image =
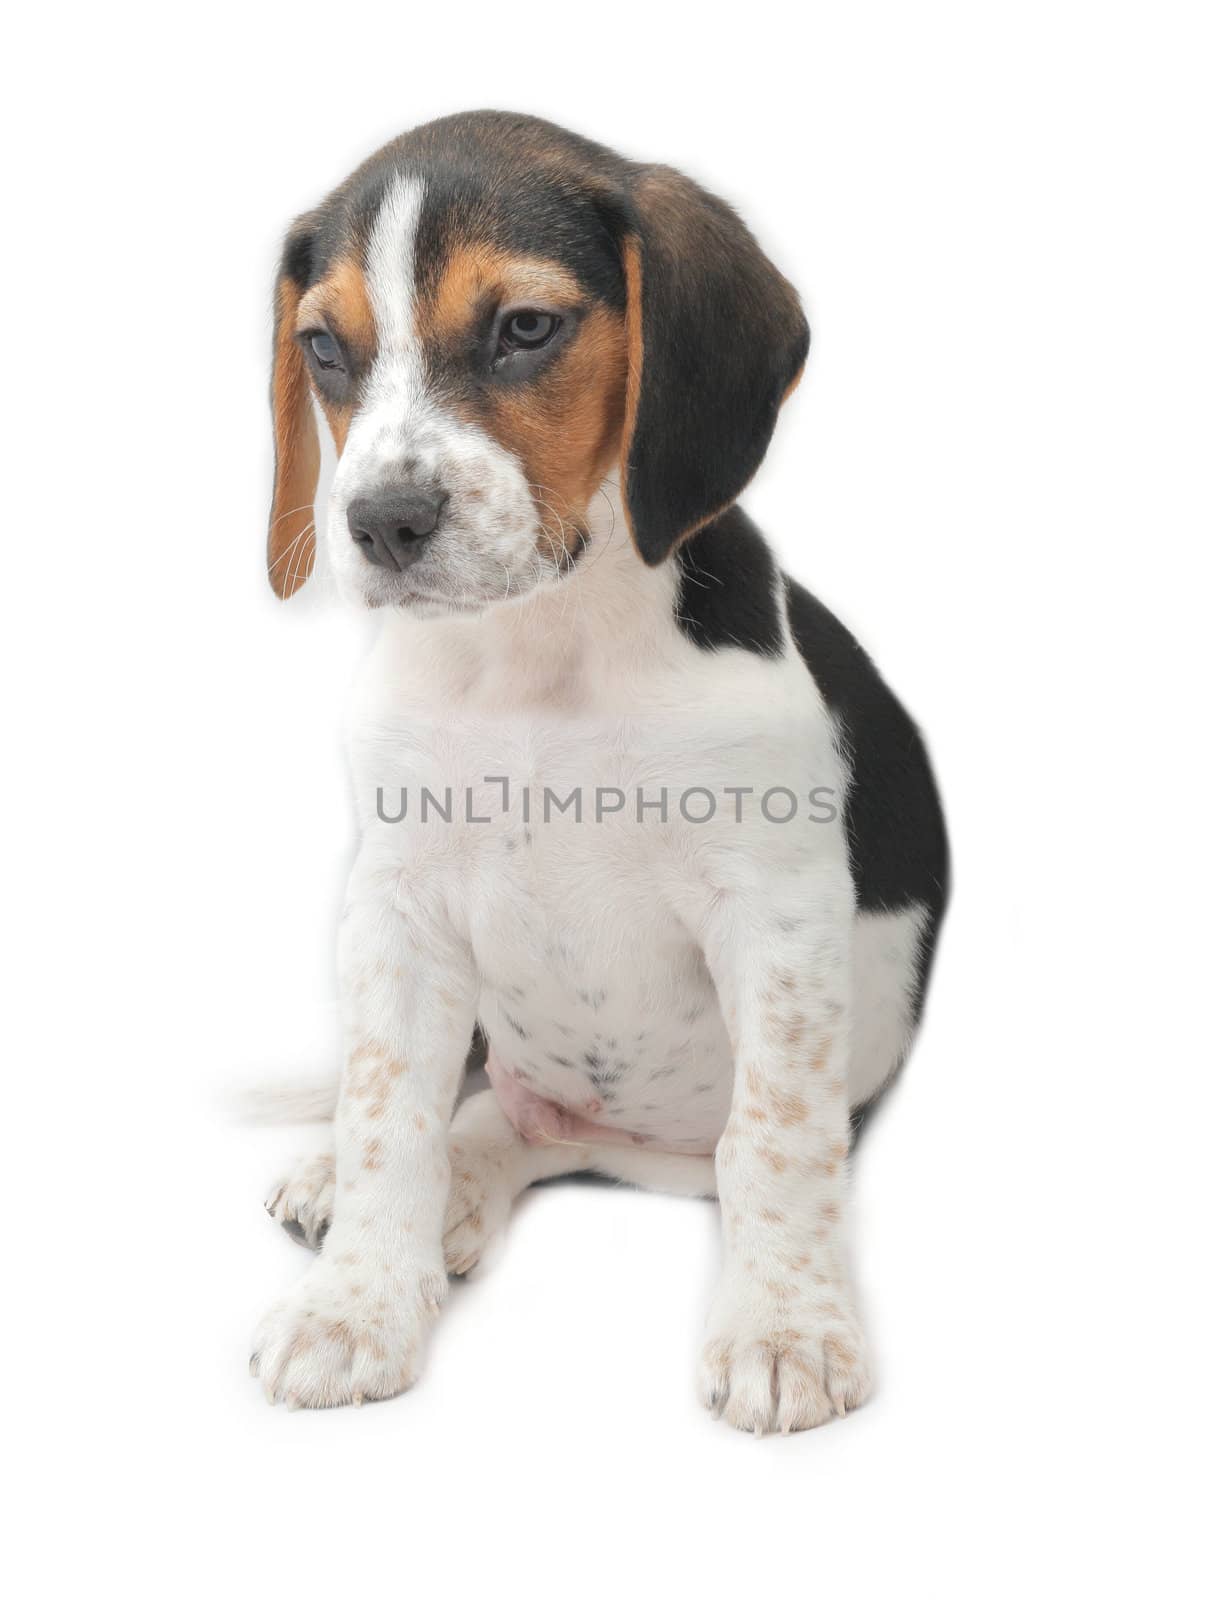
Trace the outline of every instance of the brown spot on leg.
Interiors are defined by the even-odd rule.
[[[775,1088],[771,1088],[768,1096],[770,1109],[776,1121],[784,1125],[796,1125],[805,1121],[809,1113],[808,1105],[801,1096]]]
[[[830,1036],[826,1036],[820,1041],[807,1062],[811,1070],[821,1073],[827,1069],[832,1047],[832,1040]]]

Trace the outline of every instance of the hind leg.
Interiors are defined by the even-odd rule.
[[[924,938],[931,913],[920,905],[893,912],[862,912],[856,917],[852,948],[853,1009],[848,1089],[850,1111],[866,1106],[881,1093],[905,1061],[912,1039],[920,1000],[917,989]]]
[[[449,1135],[452,1181],[444,1237],[445,1255],[449,1271],[463,1274],[471,1269],[504,1228],[518,1194],[538,1181],[577,1172],[593,1172],[641,1187],[684,1196],[715,1196],[714,1162],[711,1157],[658,1152],[633,1146],[582,1142],[525,1142],[509,1121],[494,1090],[469,1097],[458,1110]]]
[[[527,1143],[518,1135],[491,1089],[466,1098],[453,1117],[449,1138],[451,1178],[443,1246],[449,1272],[467,1273],[504,1228],[515,1200],[524,1190],[539,1181],[586,1170],[649,1190],[690,1197],[715,1197],[716,1191],[714,1162],[712,1157],[659,1152],[635,1146],[581,1143]],[[292,1172],[272,1186],[266,1202],[269,1213],[297,1240],[318,1249],[330,1224],[334,1197],[333,1136],[328,1147],[301,1160]]]
[[[537,1181],[582,1170],[582,1147],[571,1144],[528,1144],[517,1134],[492,1089],[471,1096],[462,1103],[453,1120],[449,1138],[449,1156],[452,1172],[444,1234],[444,1249],[447,1268],[452,1274],[467,1274],[504,1229],[517,1196]]]
[[[326,1147],[301,1159],[289,1173],[272,1185],[265,1200],[266,1210],[293,1238],[315,1250],[319,1247],[330,1225],[335,1191],[334,1139],[332,1131]]]

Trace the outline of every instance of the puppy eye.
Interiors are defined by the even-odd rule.
[[[500,336],[500,345],[503,352],[539,349],[550,342],[560,325],[560,318],[550,314],[532,310],[521,310],[509,316],[503,323]]]
[[[332,336],[324,332],[317,332],[307,336],[310,349],[318,366],[324,369],[338,369],[342,367],[338,345]]]

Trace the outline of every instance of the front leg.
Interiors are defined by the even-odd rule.
[[[447,1130],[474,1023],[477,980],[468,949],[450,928],[444,906],[389,860],[362,854],[353,871],[339,941],[339,978],[346,1060],[335,1122],[335,1187],[333,1220],[321,1255],[294,1289],[270,1311],[258,1330],[252,1364],[270,1400],[285,1398],[290,1406],[321,1407],[388,1397],[408,1387],[417,1375],[427,1332],[447,1289],[441,1238],[449,1183]]]
[[[701,934],[731,1032],[735,1065],[733,1103],[716,1157],[724,1252],[721,1281],[710,1315],[702,1369],[703,1401],[735,1426],[758,1433],[810,1428],[861,1403],[869,1384],[864,1340],[853,1305],[844,1240],[845,1186],[848,1145],[847,1073],[852,899],[846,874],[833,867],[802,881],[790,878],[751,904],[736,894],[713,900]]]

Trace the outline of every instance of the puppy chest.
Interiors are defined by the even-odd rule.
[[[482,982],[480,1017],[496,1060],[527,1091],[601,1125],[646,1139],[711,1150],[723,1127],[731,1097],[732,1074],[729,1047],[715,992],[700,954],[666,912],[650,904],[634,883],[626,896],[613,881],[609,899],[591,892],[588,872],[576,886],[555,879],[557,889],[542,885],[536,872],[515,875],[506,892],[490,895],[474,917],[472,940]]]

